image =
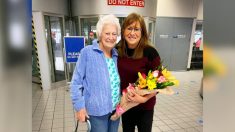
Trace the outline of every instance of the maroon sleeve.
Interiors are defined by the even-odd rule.
[[[144,52],[144,56],[148,58],[148,62],[147,67],[148,67],[148,71],[151,70],[153,71],[154,70],[160,66],[161,60],[159,55],[156,49],[152,47],[147,47],[149,48],[145,48]]]

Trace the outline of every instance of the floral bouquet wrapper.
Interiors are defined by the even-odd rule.
[[[158,93],[163,94],[170,95],[174,94],[174,91],[168,86],[179,85],[179,81],[173,76],[171,74],[166,68],[161,68],[164,70],[160,70],[150,71],[149,72],[147,76],[144,74],[138,73],[138,80],[133,84],[130,83],[128,87],[122,91],[122,96],[120,102],[117,106],[116,108],[116,112],[111,116],[111,120],[117,120],[123,113],[132,108],[138,105],[139,105],[139,103],[128,101],[127,97],[128,93],[128,91],[133,90],[139,95],[143,96],[149,94],[154,93]]]

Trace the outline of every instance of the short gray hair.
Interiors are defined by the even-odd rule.
[[[119,37],[121,29],[119,21],[119,19],[115,16],[111,14],[109,15],[107,15],[100,17],[99,21],[97,23],[96,28],[97,32],[97,36],[98,40],[101,38],[99,38],[102,32],[104,26],[108,24],[114,24],[117,28],[117,34]]]

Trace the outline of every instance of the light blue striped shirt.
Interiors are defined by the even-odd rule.
[[[86,46],[86,47],[82,49],[76,65],[70,87],[71,97],[73,105],[76,111],[78,111],[83,108],[87,108],[86,109],[89,115],[98,116],[106,115],[106,114],[110,113],[114,110],[112,106],[112,102],[111,87],[108,69],[103,51],[99,49],[99,45],[96,41],[93,45]],[[116,49],[112,49],[112,59],[114,60],[116,69],[118,72],[117,65],[117,59],[118,55]],[[120,90],[120,85],[119,88]]]

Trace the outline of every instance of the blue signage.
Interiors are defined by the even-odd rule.
[[[78,57],[80,53],[81,49],[85,47],[85,38],[82,36],[65,36],[64,39],[65,53],[66,59],[66,63],[76,63],[78,59]]]

